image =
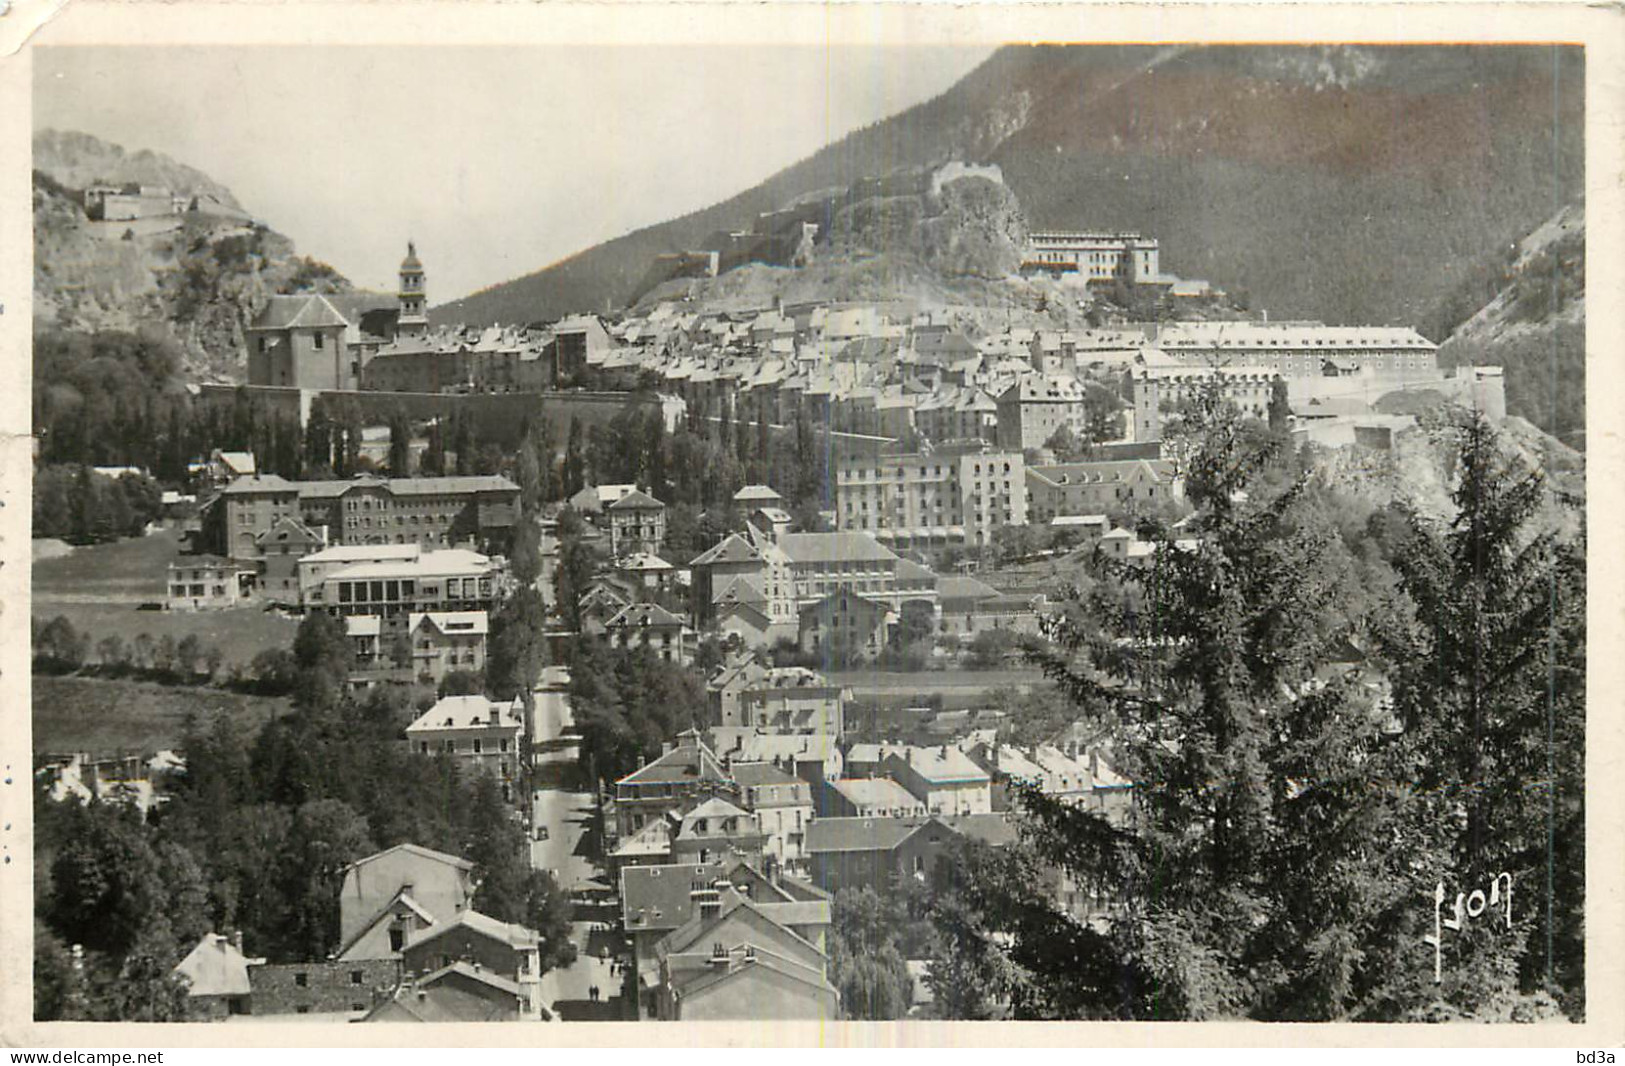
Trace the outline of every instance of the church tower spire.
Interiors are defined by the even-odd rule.
[[[416,254],[414,241],[409,240],[406,258],[401,262],[399,273],[397,335],[421,334],[427,331],[428,325],[426,314],[426,294],[423,264]]]

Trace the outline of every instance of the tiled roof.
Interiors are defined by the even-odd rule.
[[[736,857],[707,863],[623,867],[620,874],[624,924],[628,930],[673,930],[685,925],[695,913],[691,893],[697,884],[707,889],[716,881],[730,878],[745,862]],[[750,876],[748,868],[740,875]]]
[[[251,993],[248,966],[265,960],[247,958],[228,937],[210,932],[206,934],[173,971],[186,979],[190,995],[194,996],[247,995]]]
[[[713,597],[713,603],[718,605],[737,603],[756,605],[768,603],[768,599],[754,580],[750,576],[740,575],[727,580]]]
[[[893,850],[928,821],[927,816],[903,817],[857,817],[819,818],[808,824],[805,839],[805,851],[810,854]]]
[[[615,616],[605,623],[606,629],[615,629],[627,627],[685,627],[687,623],[684,619],[658,604],[648,603],[633,603],[624,608]]]
[[[640,490],[635,489],[609,505],[609,510],[665,510],[665,505],[656,499]]]
[[[957,599],[984,599],[999,595],[998,590],[972,577],[964,576],[949,576],[945,575],[938,578],[937,588],[940,598],[944,600]]]
[[[489,629],[489,617],[486,611],[459,611],[457,612],[439,612],[409,613],[408,632],[414,634],[425,621],[446,635],[480,635],[487,634]]]
[[[638,770],[619,779],[617,785],[643,785],[676,783],[705,780],[725,783],[728,779],[720,762],[709,748],[699,744],[686,743],[663,755]]]
[[[941,783],[986,783],[990,780],[987,774],[959,749],[950,745],[935,747],[909,747],[900,752],[891,752],[886,758],[902,761],[917,775],[928,782]]]
[[[865,561],[876,562],[893,560],[898,557],[868,534],[851,532],[834,532],[830,533],[785,533],[780,538],[778,543],[792,562],[848,562]]]
[[[251,328],[264,329],[347,327],[350,323],[323,296],[314,294],[276,295],[269,297],[267,305],[255,319]]]
[[[221,491],[226,495],[235,495],[274,492],[287,492],[299,490],[300,485],[273,474],[256,474],[238,477]]]
[[[370,487],[381,488],[396,496],[460,495],[481,492],[518,492],[518,486],[506,477],[499,475],[469,475],[465,476],[403,478],[385,478],[365,476],[344,480],[307,481],[289,484],[298,489],[302,499],[336,498],[356,487]]]
[[[941,821],[960,835],[997,847],[1013,844],[1019,837],[1019,829],[1002,813],[988,813],[941,817]]]
[[[403,843],[350,863],[347,869],[363,866],[397,851],[404,851],[416,857],[451,865],[464,870],[472,871],[474,867],[472,862],[463,858],[423,847],[412,843]]]
[[[503,922],[471,909],[464,909],[454,920],[433,926],[421,931],[407,942],[407,949],[414,948],[458,928],[466,928],[516,949],[524,949],[536,947],[539,938],[536,932],[520,924]]]
[[[861,808],[875,808],[903,811],[920,808],[924,805],[904,788],[889,778],[851,778],[830,782],[831,787],[853,804]]]
[[[498,717],[496,727],[517,728],[524,722],[517,698],[512,704],[492,701],[482,695],[445,696],[405,729],[408,734],[434,732],[447,729],[467,729],[491,726],[490,714],[495,711]]]
[[[760,554],[742,534],[734,533],[729,536],[691,561],[689,565],[693,567],[712,565],[720,563],[736,563],[757,561],[761,558]]]
[[[801,779],[787,773],[772,763],[765,762],[730,762],[730,772],[735,781],[743,787],[757,787],[769,785],[793,785],[802,783]]]

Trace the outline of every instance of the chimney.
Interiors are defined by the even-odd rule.
[[[1099,775],[1099,758],[1098,749],[1091,748],[1089,751],[1089,768],[1091,779],[1098,779]]]
[[[234,946],[239,954],[244,954],[244,937],[242,929],[238,929],[233,932],[232,939]]]

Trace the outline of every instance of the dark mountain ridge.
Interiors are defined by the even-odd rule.
[[[739,228],[806,195],[895,171],[947,162],[997,163],[1033,227],[1139,229],[1162,241],[1163,269],[1242,292],[1277,317],[1315,317],[1331,322],[1416,323],[1461,282],[1471,265],[1518,238],[1562,203],[1580,197],[1583,183],[1583,53],[1580,49],[1538,46],[1440,47],[1340,46],[1013,46],[1002,49],[945,94],[851,135],[722,203],[587,249],[543,270],[434,309],[438,321],[521,321],[621,304],[633,297],[654,256],[687,249],[717,229]]]

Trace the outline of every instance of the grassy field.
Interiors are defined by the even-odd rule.
[[[189,712],[205,723],[221,712],[235,717],[251,735],[288,706],[286,699],[238,694],[217,689],[172,687],[137,681],[34,675],[32,679],[33,750],[36,754],[86,752],[96,755],[114,755],[125,752],[145,752],[178,745]]]
[[[116,634],[128,642],[144,631],[156,641],[168,635],[177,641],[194,634],[206,645],[219,646],[227,667],[234,663],[248,664],[262,649],[291,646],[297,623],[289,618],[254,607],[226,611],[180,612],[138,609],[144,604],[164,601],[167,563],[179,555],[179,535],[170,531],[146,537],[74,549],[69,555],[35,561],[32,570],[32,615],[47,620],[62,614],[81,632],[89,632],[91,648],[103,637]]]
[[[168,635],[179,641],[189,635],[196,635],[205,647],[212,645],[220,648],[226,670],[235,662],[246,666],[259,652],[268,648],[291,648],[298,622],[257,608],[195,612],[140,611],[130,603],[94,603],[36,602],[33,608],[34,615],[48,621],[58,615],[66,617],[78,631],[90,633],[91,659],[95,659],[95,643],[107,634],[121,636],[127,644],[143,631],[157,641]]]
[[[167,531],[149,536],[78,548],[63,556],[35,561],[30,579],[36,604],[59,598],[77,600],[95,597],[126,602],[163,602],[167,577],[167,564],[180,554],[180,536],[177,532]]]

